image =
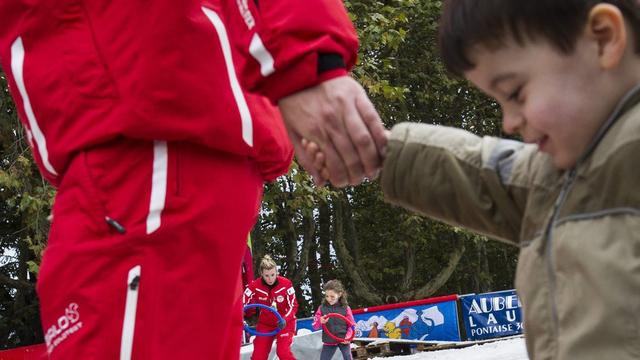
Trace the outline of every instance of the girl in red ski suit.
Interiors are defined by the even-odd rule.
[[[285,326],[276,336],[256,336],[253,342],[254,349],[251,360],[267,360],[275,338],[277,345],[276,354],[280,360],[296,360],[291,351],[291,346],[296,329],[296,314],[298,307],[294,289],[291,281],[282,276],[278,276],[276,263],[267,255],[261,260],[260,267],[261,277],[251,282],[245,291],[243,297],[243,304],[263,304],[269,306],[274,306],[286,322]],[[278,328],[278,318],[269,311],[261,310],[259,314],[256,330],[261,333],[268,333]],[[255,309],[251,309],[245,314],[249,316],[255,315]]]

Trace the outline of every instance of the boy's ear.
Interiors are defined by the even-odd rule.
[[[625,52],[627,44],[627,32],[623,15],[618,7],[607,3],[599,3],[592,8],[589,14],[586,31],[588,36],[597,42],[598,46],[598,53],[600,65],[605,69],[609,69],[617,66],[621,60]]]

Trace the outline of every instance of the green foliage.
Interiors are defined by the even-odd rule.
[[[314,188],[305,172],[294,166],[289,175],[266,187],[262,213],[259,220],[260,236],[253,240],[263,242],[266,251],[274,255],[283,266],[286,275],[296,264],[286,264],[294,258],[285,255],[294,242],[297,254],[301,254],[303,246],[303,217],[310,214],[315,223],[314,249],[321,250],[325,235],[330,237],[330,264],[317,264],[318,269],[307,269],[311,273],[318,271],[322,282],[338,276],[350,290],[350,303],[354,306],[377,305],[369,298],[360,296],[352,290],[362,281],[371,284],[371,290],[384,300],[400,300],[406,294],[429,283],[450,262],[450,255],[457,250],[455,239],[459,239],[466,250],[449,279],[434,295],[483,291],[512,288],[517,253],[516,249],[469,232],[451,227],[386,204],[378,183],[369,182],[345,191],[350,211],[346,220],[345,241],[352,262],[357,262],[362,280],[355,280],[335,250],[339,227],[339,192],[331,188]],[[501,135],[499,107],[463,80],[451,77],[441,64],[436,46],[438,20],[441,7],[441,1],[415,0],[351,0],[344,2],[358,31],[361,45],[358,64],[353,74],[365,87],[388,128],[401,121],[423,122],[461,127],[480,135]],[[309,302],[307,298],[319,284],[304,276],[298,284],[304,291],[300,316],[308,315],[312,309],[309,304],[319,302],[319,293]],[[322,230],[319,208],[324,205],[330,212],[328,230]],[[309,256],[319,258],[324,255],[318,252]],[[289,222],[289,227],[277,225]]]
[[[55,190],[43,180],[37,169],[29,148],[24,138],[22,126],[18,120],[14,104],[10,99],[5,76],[0,71],[0,88],[2,92],[0,98],[0,229],[0,328],[0,349],[15,346],[42,342],[37,299],[35,293],[35,281],[46,240],[49,227],[48,217],[54,196]]]
[[[54,188],[43,179],[38,171],[29,148],[25,141],[23,129],[17,117],[14,105],[9,97],[7,85],[5,76],[0,72],[0,85],[3,91],[0,109],[0,145],[2,149],[2,154],[0,166],[0,198],[2,205],[13,218],[20,236],[7,238],[3,235],[3,245],[13,246],[19,241],[24,241],[33,253],[34,261],[38,264],[46,241],[49,225],[48,218],[55,194]]]

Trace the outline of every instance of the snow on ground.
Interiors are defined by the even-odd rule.
[[[524,339],[521,335],[520,337],[511,337],[492,342],[471,346],[464,348],[422,352],[411,355],[388,357],[383,358],[377,357],[373,359],[382,360],[528,360],[525,347]],[[296,336],[293,341],[292,352],[297,359],[312,360],[319,360],[322,347],[321,334],[321,330],[313,333]],[[241,347],[241,360],[249,360],[253,351],[253,344]],[[275,341],[268,359],[275,360]],[[338,360],[343,359],[339,351],[334,354],[333,360]]]
[[[466,348],[435,351],[418,353],[413,355],[389,357],[385,358],[375,358],[373,359],[396,360],[528,360],[524,340],[524,338],[520,337],[472,346]]]

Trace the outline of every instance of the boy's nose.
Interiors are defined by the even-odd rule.
[[[520,113],[503,111],[503,123],[502,125],[504,132],[510,135],[519,133],[522,129],[525,123],[524,118]]]

